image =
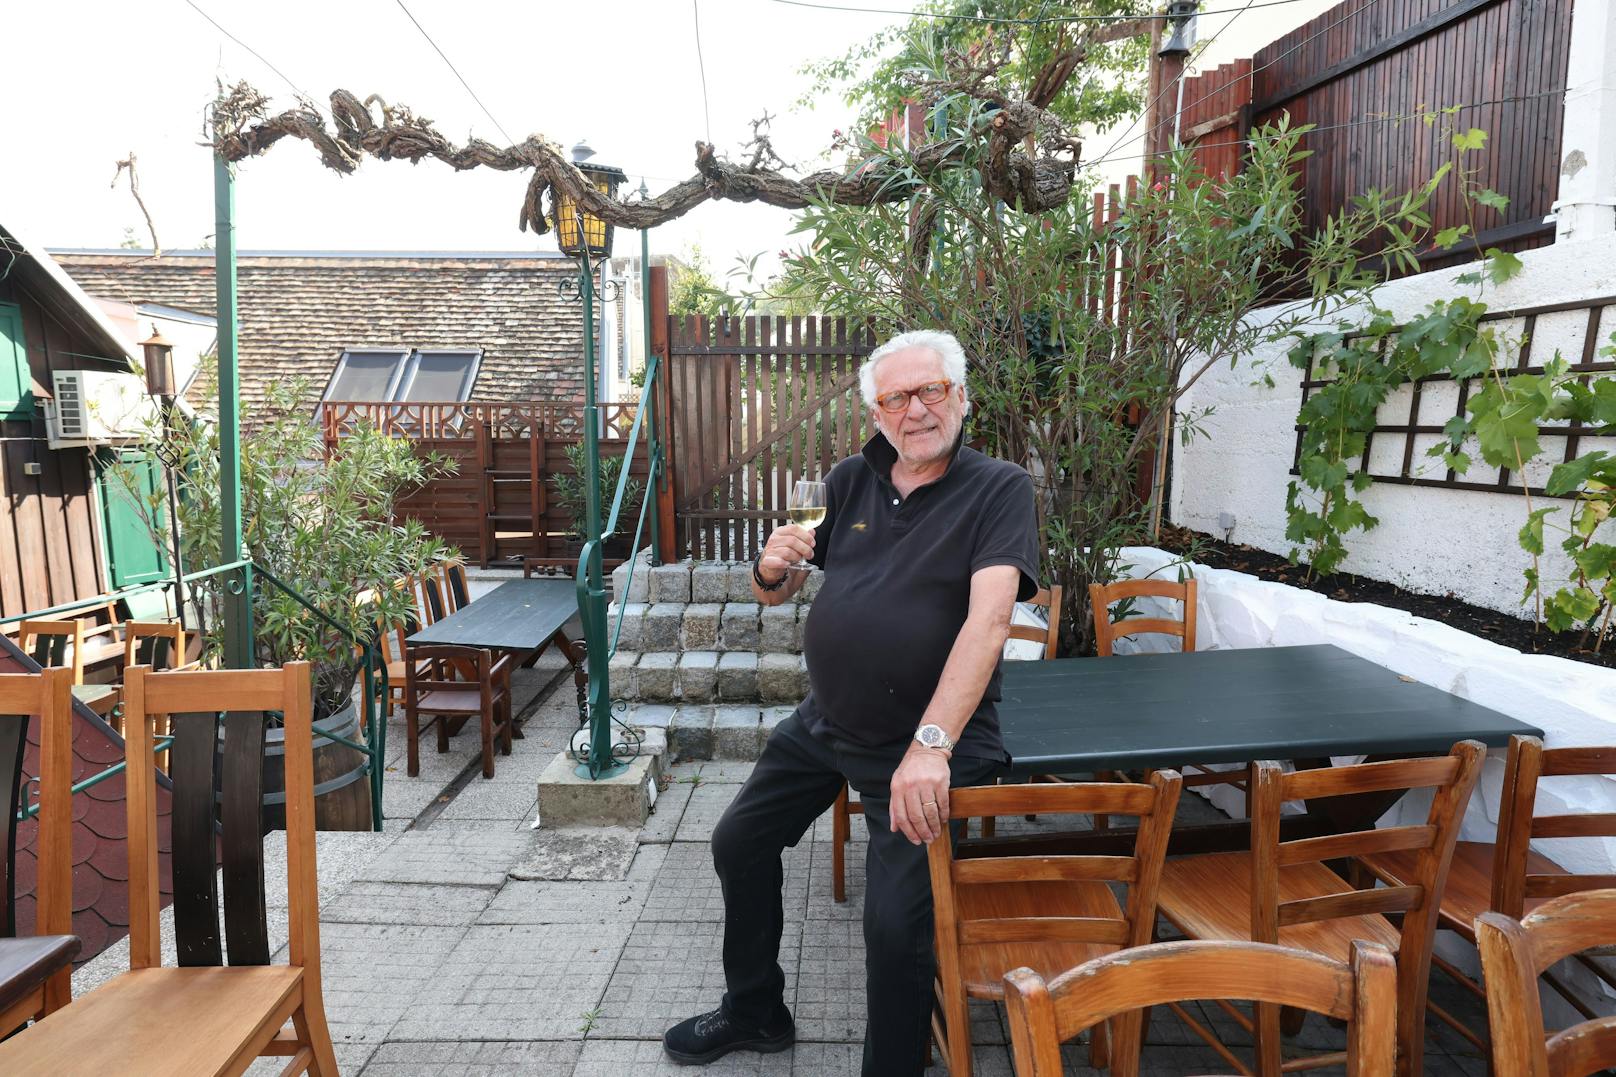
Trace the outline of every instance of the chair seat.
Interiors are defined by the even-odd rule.
[[[466,690],[456,689],[435,689],[422,692],[416,697],[416,709],[423,712],[439,714],[482,714],[482,699],[480,691],[475,685]]]
[[[298,1000],[303,970],[297,967],[276,966],[152,968],[129,971],[0,1044],[0,1071],[11,1077],[58,1077],[67,1065],[76,1073],[117,1074],[121,1077],[186,1077],[241,1072],[284,1024]]]
[[[1100,882],[1030,882],[1022,883],[972,884],[955,889],[960,919],[1043,917],[1084,917],[1120,919],[1124,916],[1111,889]],[[1109,944],[1024,942],[962,945],[960,949],[961,972],[969,997],[984,999],[1002,999],[1005,973],[1026,965],[1049,979],[1088,960],[1116,951],[1119,947]]]
[[[21,1001],[58,971],[68,966],[81,951],[80,938],[72,935],[50,935],[15,938],[0,938],[0,1012]]]
[[[1460,842],[1456,845],[1440,907],[1439,917],[1441,925],[1474,942],[1475,938],[1473,925],[1476,918],[1490,909],[1495,844],[1483,842]],[[1409,850],[1361,857],[1360,862],[1380,879],[1394,885],[1416,876],[1417,854]],[[1529,851],[1526,870],[1528,874],[1566,875],[1567,870],[1536,851]],[[1530,913],[1548,898],[1527,898],[1523,912]]]
[[[1250,853],[1237,852],[1170,859],[1165,865],[1157,904],[1162,915],[1193,939],[1251,941],[1251,885],[1253,866]],[[1396,953],[1399,943],[1399,931],[1382,915],[1339,918],[1280,928],[1278,944],[1309,950],[1343,962],[1350,961],[1353,940],[1380,941]],[[1279,868],[1280,902],[1351,891],[1353,887],[1320,863],[1305,863]]]

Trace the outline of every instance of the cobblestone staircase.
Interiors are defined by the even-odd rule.
[[[676,761],[694,759],[755,760],[773,726],[790,714],[807,690],[806,666],[801,652],[803,624],[821,577],[815,572],[793,601],[772,607],[760,606],[751,593],[751,563],[685,562],[652,568],[643,558],[634,568],[631,581],[627,564],[615,570],[608,624],[615,626],[621,609],[622,625],[610,671],[613,698],[628,704],[623,721],[646,730],[651,740],[661,739],[653,730],[663,730],[669,755]]]

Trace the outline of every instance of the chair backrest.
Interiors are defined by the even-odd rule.
[[[465,564],[459,560],[441,562],[441,568],[447,606],[450,612],[458,611],[470,602],[469,587]]]
[[[1573,747],[1545,749],[1540,738],[1518,736],[1511,739],[1507,756],[1490,908],[1518,920],[1524,913],[1526,900],[1561,896],[1578,891],[1616,887],[1616,874],[1537,874],[1528,872],[1528,856],[1532,839],[1616,837],[1616,813],[1534,814],[1540,779],[1567,776],[1616,775],[1616,747]]]
[[[184,630],[178,622],[146,622],[130,621],[125,624],[124,657],[124,668],[142,664],[152,669],[173,668],[183,665],[186,645]]]
[[[1180,636],[1184,653],[1195,651],[1196,636],[1197,581],[1192,578],[1180,582],[1146,579],[1116,581],[1107,585],[1090,583],[1090,595],[1094,624],[1097,652],[1099,656],[1112,656],[1114,640],[1121,637],[1155,633]],[[1158,597],[1181,601],[1183,609],[1183,619],[1177,621],[1164,618],[1128,618],[1113,622],[1108,608],[1116,601],[1141,597]]]
[[[417,644],[409,646],[405,668],[405,698],[412,706],[422,694],[436,690],[451,690],[462,691],[477,687],[485,700],[492,698],[494,691],[491,674],[493,659],[490,651],[469,646],[441,644]]]
[[[445,618],[451,611],[447,603],[442,570],[436,564],[427,568],[419,577],[422,600],[422,609],[427,623],[432,624]]]
[[[1442,895],[1463,814],[1479,774],[1486,750],[1478,741],[1462,741],[1444,756],[1284,772],[1277,762],[1254,763],[1255,788],[1251,821],[1253,942],[1282,943],[1282,929],[1295,925],[1364,915],[1402,915],[1398,961],[1400,1042],[1410,1042],[1414,1021],[1423,1021],[1432,945]],[[1280,815],[1286,801],[1413,790],[1435,790],[1425,824],[1354,831],[1282,842]],[[1417,853],[1415,876],[1406,884],[1281,900],[1280,870],[1295,865],[1405,850]]]
[[[267,930],[262,805],[266,726],[279,714],[284,737],[284,776],[287,843],[290,964],[304,967],[317,986],[319,951],[315,849],[311,674],[308,662],[295,662],[281,669],[153,672],[138,664],[126,671],[124,692],[128,823],[131,969],[155,967],[161,964],[153,719],[168,718],[174,739],[169,755],[174,922],[179,966],[220,966],[269,964],[271,949]],[[224,932],[221,939],[218,878],[222,875]]]
[[[1029,604],[1045,608],[1047,612],[1047,622],[1045,627],[1016,624],[1010,625],[1009,638],[1036,642],[1044,645],[1044,659],[1052,659],[1057,657],[1063,590],[1059,584],[1041,589],[1029,600]]]
[[[1538,985],[1541,974],[1560,960],[1587,949],[1616,943],[1616,890],[1606,889],[1570,894],[1548,902],[1520,921],[1499,912],[1484,912],[1475,923],[1486,987],[1494,1073],[1518,1077],[1580,1077],[1616,1066],[1616,1017],[1607,1016],[1581,1023],[1546,1037]]]
[[[56,667],[65,666],[71,670],[73,684],[83,684],[85,641],[85,624],[80,620],[27,619],[21,622],[18,629],[17,646],[42,667]]]
[[[1060,1077],[1062,1070],[1060,1044],[1110,1017],[1147,1007],[1196,999],[1226,999],[1294,1006],[1348,1022],[1347,1072],[1350,1077],[1391,1077],[1395,1063],[1396,968],[1393,954],[1380,943],[1355,941],[1349,965],[1310,951],[1250,942],[1191,941],[1151,945],[1096,958],[1047,982],[1032,969],[1020,968],[1007,974],[1005,996],[1017,1077]],[[1115,1077],[1134,1077],[1139,1071],[1139,1039],[1113,1038],[1110,1073]]]
[[[955,789],[949,794],[950,819],[1023,815],[1096,814],[1135,816],[1139,821],[1133,855],[967,855],[956,857],[951,841],[933,841],[928,848],[940,961],[947,967],[959,967],[958,950],[963,945],[1041,941],[1138,946],[1151,941],[1162,865],[1181,786],[1179,774],[1170,770],[1153,771],[1147,784],[1093,783],[1029,784]],[[1093,917],[1006,917],[974,920],[962,918],[957,892],[962,888],[980,884],[1083,881],[1126,884],[1127,896],[1122,919]]]
[[[5,842],[0,864],[0,937],[15,937],[17,930],[15,911],[16,886],[15,855],[20,826],[37,825],[34,847],[37,855],[35,935],[70,934],[72,929],[72,712],[72,672],[65,668],[49,668],[37,673],[0,674],[0,810],[5,814],[0,826]],[[39,810],[36,824],[19,824],[17,814],[23,808],[29,779],[22,769],[29,722],[39,721]],[[57,989],[65,991],[65,980]]]

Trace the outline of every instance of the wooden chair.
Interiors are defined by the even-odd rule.
[[[1198,599],[1198,585],[1196,579],[1190,578],[1181,582],[1147,579],[1117,581],[1108,585],[1090,584],[1090,597],[1098,657],[1113,657],[1115,640],[1138,635],[1161,634],[1178,636],[1181,640],[1181,653],[1195,652]],[[1246,812],[1249,818],[1251,807],[1250,768],[1217,771],[1203,764],[1185,764],[1183,779],[1185,788],[1229,784],[1246,793]],[[1164,598],[1181,602],[1182,620],[1158,618],[1127,618],[1113,622],[1108,612],[1111,604],[1144,597]],[[1096,818],[1096,827],[1103,830],[1108,824],[1104,818]]]
[[[478,718],[482,745],[483,777],[492,778],[495,772],[494,755],[496,743],[501,754],[510,755],[513,736],[510,673],[515,661],[509,653],[494,661],[488,650],[461,646],[435,645],[411,645],[405,657],[405,704],[407,747],[407,772],[411,777],[419,774],[419,737],[426,727],[436,726],[438,753],[448,752],[448,738],[471,717]],[[468,678],[456,675],[461,668],[469,672]],[[424,724],[420,721],[423,714],[434,716]]]
[[[457,560],[440,562],[440,568],[444,598],[447,610],[452,614],[470,603],[469,584],[465,564]]]
[[[1475,741],[1463,741],[1446,756],[1286,772],[1275,762],[1255,763],[1255,793],[1251,825],[1251,851],[1190,856],[1171,860],[1164,869],[1159,902],[1162,915],[1190,939],[1272,942],[1308,950],[1338,960],[1347,960],[1354,940],[1382,942],[1398,954],[1398,1074],[1415,1077],[1421,1072],[1429,968],[1438,907],[1463,812],[1480,771],[1485,748]],[[1285,801],[1426,789],[1435,790],[1425,824],[1365,830],[1287,841],[1280,836],[1281,808]],[[1323,861],[1402,849],[1417,854],[1418,872],[1403,885],[1358,890],[1324,865]],[[1226,1003],[1225,1008],[1255,1037],[1258,1075],[1276,1077],[1280,1071],[1280,1017],[1277,1007],[1259,1003],[1255,1024]],[[1314,1064],[1340,1064],[1340,1056],[1325,1056]],[[1216,1044],[1198,1023],[1189,1022],[1191,1029]],[[1401,913],[1400,928],[1386,918]]]
[[[1348,1023],[1347,1077],[1388,1077],[1393,1072],[1395,1049],[1396,966],[1392,953],[1380,943],[1354,941],[1347,963],[1298,949],[1248,942],[1185,942],[1158,944],[1102,956],[1049,981],[1029,967],[1007,973],[1004,992],[1017,1077],[1062,1077],[1061,1043],[1117,1015],[1167,1003],[1213,998],[1283,1005],[1316,1012]],[[1118,1038],[1112,1050],[1111,1077],[1138,1077],[1140,1040]]]
[[[0,1039],[31,1019],[39,1020],[69,1004],[71,996],[71,964],[80,952],[80,940],[72,934],[72,674],[68,668],[50,668],[34,674],[0,674],[0,813],[0,837],[6,842],[0,849],[0,1019]],[[16,937],[14,854],[25,783],[22,767],[30,720],[39,721],[39,809],[34,847],[37,854],[35,935]]]
[[[201,668],[201,662],[185,662],[186,635],[178,621],[147,622],[131,621],[125,624],[124,643],[125,648],[123,665],[124,671],[140,664],[152,670],[192,670]],[[157,754],[157,767],[166,772],[168,768],[168,753],[164,751]],[[169,734],[166,718],[159,718],[156,735],[163,737]],[[116,702],[122,702],[122,684],[114,686]],[[112,723],[122,734],[121,719]]]
[[[42,667],[64,666],[72,671],[73,697],[104,718],[111,718],[119,700],[118,687],[111,683],[89,684],[83,683],[92,648],[87,643],[89,627],[84,619],[61,620],[43,619],[28,619],[19,624],[17,646]]]
[[[1537,816],[1535,808],[1540,779],[1567,776],[1616,775],[1616,747],[1575,747],[1545,749],[1539,737],[1512,737],[1507,754],[1496,843],[1458,841],[1440,902],[1439,925],[1476,945],[1475,922],[1488,910],[1518,920],[1551,898],[1579,891],[1616,887],[1616,875],[1576,875],[1530,846],[1532,838],[1616,837],[1616,815],[1593,813]],[[1395,887],[1418,874],[1417,857],[1403,850],[1362,856],[1360,863],[1381,880]],[[1486,1040],[1448,1012],[1432,1004],[1431,1013],[1485,1051]],[[1545,980],[1587,1019],[1597,1014],[1558,977],[1550,974]],[[1458,967],[1434,955],[1432,963],[1479,997],[1486,992]],[[1596,962],[1579,956],[1581,963],[1615,989],[1616,977]]]
[[[851,815],[863,813],[862,805],[853,798],[849,785],[845,781],[832,807],[832,853],[833,899],[838,904],[846,901],[846,878],[845,855],[851,836]],[[1046,659],[1054,658],[1058,651],[1059,630],[1063,589],[1059,584],[1039,590],[1029,601],[1031,605],[1044,607],[1048,610],[1046,627],[1011,624],[1009,638],[1044,643]],[[988,838],[995,835],[995,820],[990,817],[982,820],[982,834]]]
[[[1486,984],[1492,1043],[1492,1072],[1507,1077],[1582,1077],[1616,1066],[1616,1017],[1594,1018],[1546,1037],[1537,979],[1558,961],[1589,948],[1616,943],[1616,889],[1572,893],[1545,903],[1521,921],[1494,910],[1481,914],[1475,925]]]
[[[140,665],[126,671],[125,689],[131,969],[0,1045],[0,1071],[11,1077],[61,1074],[68,1059],[76,1073],[240,1075],[261,1055],[291,1056],[282,1073],[329,1077],[337,1072],[321,994],[314,812],[311,676],[307,662],[270,670],[150,672]],[[285,739],[289,952],[287,964],[272,964],[265,904],[261,801],[265,714],[282,715]],[[153,722],[154,716],[168,717],[174,729],[171,834],[177,967],[162,967]],[[217,879],[223,876],[223,932]]]
[[[952,841],[934,840],[928,847],[935,916],[938,977],[933,1033],[953,1077],[970,1077],[972,1065],[968,998],[1002,1000],[1007,972],[1025,965],[1049,977],[1113,951],[1150,942],[1154,930],[1157,887],[1180,790],[1179,775],[1166,770],[1154,772],[1148,785],[1093,783],[997,786],[955,789],[949,797],[949,819],[1018,814],[1081,814],[1106,812],[1139,818],[1132,856],[973,855],[963,844],[956,857]],[[1139,1041],[1142,1015],[1134,1011],[1118,1015],[1111,1028],[1117,1041]],[[1093,1065],[1106,1066],[1107,1036],[1100,1031],[1090,1043]],[[1126,906],[1120,905],[1110,883],[1127,885]]]

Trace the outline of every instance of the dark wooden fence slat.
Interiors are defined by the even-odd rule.
[[[170,775],[173,781],[171,825],[174,896],[173,904],[178,966],[217,966],[222,964],[217,887],[215,804],[218,715],[214,713],[190,713],[171,716],[174,740],[169,753]]]

